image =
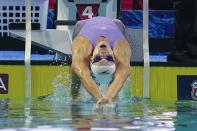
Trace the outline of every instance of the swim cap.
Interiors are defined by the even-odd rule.
[[[96,76],[103,75],[113,75],[113,74],[115,71],[115,64],[114,63],[111,65],[100,66],[93,64],[91,64],[91,69],[92,73]]]
[[[106,84],[112,81],[114,72],[115,72],[116,67],[114,63],[112,65],[100,66],[93,64],[91,64],[91,70],[93,74],[95,81],[100,84]]]

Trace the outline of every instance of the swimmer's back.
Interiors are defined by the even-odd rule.
[[[111,46],[113,48],[116,43],[120,40],[125,39],[125,38],[121,31],[114,21],[112,20],[114,19],[103,17],[94,17],[94,18],[86,20],[84,25],[79,33],[79,35],[83,36],[90,40],[94,47],[96,45],[96,41],[98,37],[103,36],[107,38],[108,39]]]

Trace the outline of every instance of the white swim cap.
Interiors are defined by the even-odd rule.
[[[91,69],[92,73],[96,76],[103,75],[113,75],[114,71],[115,73],[115,68],[116,68],[114,63],[111,65],[100,66],[93,64],[91,64]]]
[[[97,83],[101,84],[105,84],[111,82],[113,78],[113,75],[115,71],[116,67],[114,63],[112,65],[100,66],[93,64],[91,64],[91,70],[95,79]]]

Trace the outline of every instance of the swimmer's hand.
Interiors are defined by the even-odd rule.
[[[96,104],[96,105],[98,108],[104,106],[102,105],[110,104],[111,106],[112,102],[112,98],[105,96],[101,97],[103,98],[98,99],[97,103]]]

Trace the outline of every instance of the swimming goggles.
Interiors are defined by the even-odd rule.
[[[114,60],[112,56],[110,55],[108,55],[108,56],[104,58],[99,55],[95,56],[95,57],[93,61],[93,63],[99,62],[100,60],[105,59],[108,61],[113,62],[114,62]]]

